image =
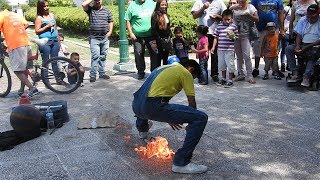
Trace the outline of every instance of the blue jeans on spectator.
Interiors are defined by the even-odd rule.
[[[105,75],[105,68],[107,52],[109,47],[109,41],[107,36],[104,36],[106,37],[101,39],[97,38],[90,38],[90,42],[91,58],[91,62],[90,77],[96,77],[97,72],[98,70],[99,76],[99,77],[103,77],[101,76]]]
[[[285,49],[288,45],[289,34],[286,34],[284,38],[281,39],[281,51],[280,55],[281,65],[284,64],[285,64]]]
[[[58,40],[49,40],[45,45],[41,46],[39,46],[39,50],[41,54],[42,58],[42,62],[43,64],[49,60],[49,58],[57,57],[60,49],[60,42],[59,44]],[[57,81],[60,80],[59,73],[58,64],[57,66],[57,61],[56,61],[51,64],[52,65],[52,69],[54,73],[55,78]],[[48,77],[48,70],[44,70],[45,76],[46,77]]]
[[[146,132],[149,130],[148,119],[157,121],[162,122],[178,124],[188,123],[186,130],[186,135],[184,143],[182,147],[176,152],[174,157],[173,164],[179,166],[184,166],[190,163],[192,156],[193,152],[201,137],[207,123],[208,117],[204,112],[200,111],[188,106],[176,104],[169,104],[169,97],[147,97],[150,88],[153,81],[161,71],[162,71],[166,68],[163,68],[159,70],[158,69],[152,73],[150,75],[142,86],[134,95],[134,99],[132,105],[133,110],[137,118],[136,122],[136,126],[139,132]]]
[[[200,68],[201,70],[200,83],[208,84],[208,59],[200,59],[199,62]]]

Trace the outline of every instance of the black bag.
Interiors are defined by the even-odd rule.
[[[160,41],[162,49],[169,51],[172,50],[172,45],[171,38],[169,37],[165,38],[160,38]]]
[[[54,107],[50,108],[53,113],[54,119],[54,125],[58,128],[62,127],[64,123],[69,121],[69,117],[67,107],[67,102],[62,100],[58,101],[53,101],[45,103],[34,104],[37,108],[37,106],[40,107],[40,113],[41,111],[42,117],[41,124],[41,128],[47,128],[47,124],[46,115],[47,108],[41,108],[42,107],[53,106],[57,106],[62,105],[62,107]]]
[[[249,37],[250,41],[254,41],[258,39],[259,39],[259,33],[256,27],[256,25],[253,21],[249,28]]]

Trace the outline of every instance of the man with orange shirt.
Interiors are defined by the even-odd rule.
[[[26,85],[29,89],[28,96],[31,97],[39,93],[38,89],[32,86],[25,73],[26,68],[27,64],[28,51],[30,43],[27,33],[25,29],[27,26],[27,21],[18,16],[16,13],[6,10],[2,11],[0,8],[0,30],[3,34],[8,47],[8,51],[11,67],[14,72],[21,82]]]
[[[279,36],[280,35],[276,34],[276,24],[273,22],[268,22],[266,26],[267,33],[264,37],[262,42],[261,51],[261,57],[263,57],[265,62],[265,66],[264,71],[265,69],[265,74],[263,78],[263,80],[265,80],[269,79],[268,71],[270,70],[270,66],[271,67],[274,73],[274,79],[281,80],[279,68],[278,63],[278,50],[279,40]]]

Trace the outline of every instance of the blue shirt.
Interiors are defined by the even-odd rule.
[[[305,43],[313,43],[318,40],[320,40],[320,17],[319,15],[318,21],[313,24],[310,24],[307,19],[305,15],[304,17],[303,17],[299,20],[294,29],[295,32],[302,36],[302,42]]]
[[[40,39],[43,38],[47,38],[51,40],[58,40],[58,37],[57,32],[55,26],[54,26],[52,27],[50,28],[52,29],[49,29],[46,31],[38,35],[38,36]],[[41,27],[43,27],[51,23],[57,24],[55,23],[57,22],[53,19],[49,19],[51,20],[42,20],[41,25]]]
[[[283,10],[284,8],[282,1],[283,0],[251,0],[251,4],[256,8],[258,12],[259,20],[256,24],[258,31],[261,31],[266,30],[266,24],[269,22],[274,22],[276,25],[276,27],[279,27],[278,16],[278,12],[279,10]]]

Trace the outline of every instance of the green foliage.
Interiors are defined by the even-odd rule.
[[[5,10],[3,9],[11,10],[11,6],[9,6],[8,2],[5,0],[1,0],[0,3],[0,9],[2,9]]]
[[[73,1],[74,0],[48,0],[50,8],[51,7],[76,7],[76,6]],[[34,7],[38,6],[37,5],[38,0],[29,0],[29,6]]]
[[[62,27],[64,30],[69,31],[75,33],[84,34],[88,35],[89,24],[89,20],[87,15],[82,8],[74,7],[50,7],[50,12],[54,12],[57,22],[58,26]],[[168,11],[172,25],[172,32],[175,26],[182,26],[184,34],[187,40],[191,41],[195,41],[196,37],[194,32],[196,28],[197,24],[197,19],[193,19],[190,11],[193,4],[193,2],[187,2],[182,3],[170,3]],[[118,40],[120,32],[119,27],[119,19],[118,6],[104,6],[112,12],[114,21],[114,29],[112,37],[114,40]],[[36,8],[34,7],[26,11],[25,15],[27,20],[34,22],[36,15]]]

